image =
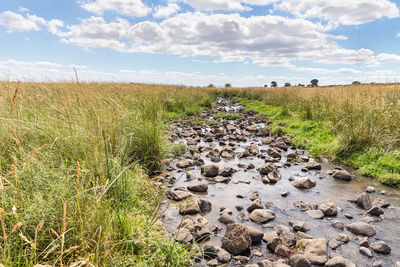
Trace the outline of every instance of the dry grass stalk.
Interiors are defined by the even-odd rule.
[[[34,151],[31,156],[27,164],[27,169],[31,168],[30,167],[30,164],[34,162],[35,160],[35,156],[48,144],[43,144],[43,145]]]
[[[19,80],[16,87],[17,88],[15,88],[11,103],[11,104],[9,112],[9,116],[11,119],[11,115],[16,103],[16,99],[18,91],[20,84]]]

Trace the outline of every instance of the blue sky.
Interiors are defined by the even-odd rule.
[[[356,80],[363,82],[400,82],[400,1],[378,0],[161,0],[157,1],[133,0],[3,0],[0,9],[0,79],[44,81],[72,80],[76,69],[81,80],[98,81],[162,83],[206,86],[210,83],[220,86],[230,82],[234,86],[262,86],[276,80],[281,86],[286,82],[308,84],[311,79],[317,78],[322,85],[351,83]]]

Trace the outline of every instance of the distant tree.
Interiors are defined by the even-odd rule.
[[[231,87],[231,84],[230,83],[226,83],[225,86],[227,88]]]
[[[305,87],[305,85],[300,83],[296,86],[303,87]]]
[[[312,87],[318,87],[319,80],[315,79],[312,79],[310,82]]]
[[[362,83],[358,81],[354,81],[353,80],[352,85],[359,85]]]
[[[276,81],[272,81],[271,83],[271,87],[273,87],[273,88],[277,87],[277,82]]]
[[[283,85],[286,87],[290,87],[291,85],[291,83],[287,82]]]
[[[215,87],[214,84],[210,84],[206,87],[213,88]]]
[[[267,88],[269,86],[265,84],[264,87]]]

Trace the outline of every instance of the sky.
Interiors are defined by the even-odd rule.
[[[73,81],[75,77],[74,68],[80,81],[111,82],[131,82],[201,86],[212,84],[219,86],[229,83],[237,87],[270,85],[272,80],[281,85],[287,82],[293,84],[309,84],[311,79],[318,79],[321,85],[347,84],[357,80],[364,83],[377,82],[400,82],[400,1],[393,0],[203,0],[1,0],[0,9],[0,80],[40,81]]]

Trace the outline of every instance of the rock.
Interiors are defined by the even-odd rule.
[[[220,210],[220,215],[221,215],[225,213],[226,213],[230,215],[232,215],[232,211],[228,208],[221,207]]]
[[[270,172],[267,176],[268,180],[269,178],[270,183],[276,183],[281,180],[281,175],[279,171],[277,170]]]
[[[297,239],[313,239],[313,238],[312,236],[300,231],[299,231],[296,233]]]
[[[339,246],[343,244],[343,243],[335,239],[333,239],[329,240],[329,244],[328,242],[330,248],[334,250],[336,250]]]
[[[206,213],[206,212],[210,212],[212,209],[212,203],[209,201],[200,199],[202,200],[199,201],[199,205],[201,212]]]
[[[384,214],[384,213],[383,209],[377,206],[374,206],[366,212],[369,214],[375,216],[379,216],[383,214]]]
[[[349,242],[349,236],[345,234],[339,234],[336,239],[336,240],[340,242],[345,243]]]
[[[336,204],[333,201],[329,200],[325,200],[319,203],[318,204],[317,208],[323,212],[325,216],[336,216],[338,211]]]
[[[219,264],[217,260],[218,259],[214,259],[207,262],[208,267],[209,266],[218,266]]]
[[[346,171],[344,170],[335,170],[333,174],[333,177],[336,179],[347,181],[351,181],[353,177]]]
[[[284,231],[286,232],[282,232],[279,237],[284,245],[288,247],[292,247],[296,245],[297,240],[297,236],[293,233],[289,231]]]
[[[375,192],[375,188],[371,186],[368,186],[365,190],[365,192],[370,193],[374,193]]]
[[[279,235],[283,233],[284,232],[290,232],[290,230],[287,226],[283,225],[277,225],[279,226],[275,226],[274,229],[278,234]]]
[[[218,176],[219,172],[219,167],[216,165],[212,164],[210,165],[203,165],[201,168],[201,172],[204,176],[209,177],[214,177]]]
[[[241,224],[237,224],[233,223],[232,224],[228,224],[226,230],[225,234],[222,240],[222,248],[223,248],[229,252],[234,255],[238,255],[246,250],[251,246],[252,242],[251,238],[250,233],[247,227]]]
[[[221,167],[219,168],[219,172],[218,174],[223,177],[227,177],[231,176],[234,172],[235,170],[231,167]]]
[[[282,192],[281,193],[282,198],[283,197],[287,197],[290,193],[289,191],[284,191]]]
[[[188,159],[183,160],[179,161],[176,165],[177,168],[185,169],[191,166],[193,166],[193,161]]]
[[[294,231],[296,232],[300,231],[302,232],[306,232],[310,230],[310,227],[307,226],[305,222],[301,221],[289,221],[289,225],[291,225],[292,226]]]
[[[338,229],[343,230],[344,228],[344,224],[343,222],[335,221],[331,223],[332,226]]]
[[[291,252],[286,246],[282,244],[278,244],[273,252],[279,256],[284,257],[288,257],[291,253]]]
[[[383,261],[375,261],[372,266],[373,267],[384,267],[383,263],[381,262]],[[398,267],[400,266],[400,265],[398,266],[396,264],[396,267]]]
[[[258,209],[263,209],[263,206],[261,204],[259,199],[257,199],[253,201],[247,209],[247,210],[250,214],[253,210]]]
[[[357,222],[350,224],[346,225],[346,228],[351,232],[357,235],[361,235],[370,237],[376,234],[376,231],[374,227],[373,226],[363,222]]]
[[[224,249],[220,247],[217,248],[219,248],[217,252],[217,257],[218,261],[222,263],[226,263],[230,261],[231,259],[231,254]]]
[[[262,175],[267,175],[271,172],[277,170],[276,166],[272,163],[268,163],[264,164],[259,170],[259,173]]]
[[[384,241],[378,241],[380,242],[375,242],[370,244],[370,248],[374,251],[378,253],[385,254],[390,254],[391,250],[391,247],[387,245]]]
[[[271,220],[275,219],[276,215],[275,214],[272,210],[268,210],[256,209],[252,211],[249,217],[253,222],[260,223],[265,223]]]
[[[202,182],[204,183],[201,183],[193,185],[187,186],[187,189],[191,191],[198,192],[207,192],[208,190],[208,183]]]
[[[371,258],[373,257],[371,250],[365,247],[361,247],[360,246],[359,251],[361,254]]]
[[[250,132],[257,132],[258,130],[257,126],[255,125],[251,125],[247,127],[246,126],[246,130]]]
[[[292,184],[294,186],[297,188],[302,189],[309,189],[316,186],[316,182],[307,177],[303,177],[305,178],[299,178],[293,181]]]
[[[182,215],[191,214],[195,214],[200,212],[201,211],[197,201],[193,198],[189,198],[191,199],[186,200],[186,202],[180,206],[179,213]]]
[[[308,170],[321,170],[321,164],[317,162],[312,160],[312,161],[309,162],[304,165],[304,168]]]
[[[311,210],[311,205],[309,203],[302,200],[298,201],[297,201],[293,203],[300,211],[304,211]]]
[[[275,149],[271,148],[268,148],[267,151],[268,155],[269,155],[275,158],[281,158],[281,154]]]
[[[190,231],[186,228],[179,228],[175,236],[175,240],[182,243],[186,245],[192,242],[194,238]]]
[[[300,254],[294,254],[289,260],[289,266],[294,267],[311,267],[311,263],[304,255]]]
[[[313,264],[319,265],[323,265],[327,260],[327,240],[323,238],[319,238],[317,239],[305,239],[301,240],[301,245],[305,246],[304,247],[304,256]]]
[[[274,140],[274,138],[272,137],[266,137],[261,140],[261,141],[263,145],[267,145],[272,143]]]
[[[273,263],[271,261],[267,260],[264,260],[260,262],[259,261],[258,266],[261,267],[273,267]]]
[[[369,247],[370,243],[369,242],[368,237],[364,236],[363,237],[359,237],[358,244],[363,247]]]
[[[229,183],[231,180],[232,179],[228,177],[218,176],[214,178],[209,178],[207,179],[215,182],[218,183]]]
[[[193,196],[192,193],[189,192],[185,190],[176,190],[178,189],[170,191],[169,192],[167,196],[168,198],[176,201],[180,201],[188,198]]]
[[[353,215],[349,214],[344,214],[345,217],[349,219],[353,219],[355,217]]]
[[[267,244],[267,248],[271,250],[272,251],[274,251],[276,247],[280,242],[280,240],[278,236],[277,232],[273,231],[271,231],[264,233],[263,238],[263,239]]]
[[[266,184],[269,184],[270,182],[270,181],[267,176],[262,176],[261,179],[262,182]]]
[[[356,265],[348,260],[340,256],[336,256],[325,263],[325,267],[356,267]]]
[[[357,197],[356,202],[357,206],[358,206],[366,210],[369,210],[372,206],[372,204],[370,198],[368,194],[364,192]]]
[[[248,229],[251,237],[252,243],[257,243],[261,242],[262,238],[263,240],[264,233],[256,228],[248,226],[247,227]]]
[[[236,222],[235,221],[233,217],[226,213],[223,213],[218,219],[218,221],[224,224],[228,224]]]

